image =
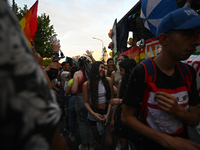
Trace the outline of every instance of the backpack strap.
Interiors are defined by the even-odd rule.
[[[191,93],[192,92],[191,89],[191,83],[193,79],[192,80],[192,75],[187,65],[181,62],[180,61],[177,65],[181,74],[181,75],[183,79],[186,84],[187,90]]]
[[[145,72],[145,82],[146,82],[148,87],[145,89],[143,98],[142,100],[142,104],[140,110],[139,116],[139,120],[141,120],[142,115],[148,99],[148,94],[149,90],[147,89],[153,89],[155,92],[157,89],[157,88],[155,84],[154,85],[156,78],[157,74],[156,71],[156,67],[152,59],[150,58],[147,59],[140,63],[144,66]]]
[[[147,59],[140,63],[144,66],[145,72],[145,82],[148,83],[149,82],[150,83],[154,83],[156,78],[156,68],[154,63],[152,59],[150,58]]]

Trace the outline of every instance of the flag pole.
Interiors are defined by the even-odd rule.
[[[15,12],[15,0],[13,0],[12,10]]]

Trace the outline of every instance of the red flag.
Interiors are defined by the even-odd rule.
[[[37,30],[37,15],[38,1],[35,2],[35,3],[19,22],[22,27],[22,29],[29,42],[30,46],[31,44],[31,40],[32,40],[34,44],[34,37],[35,33]]]

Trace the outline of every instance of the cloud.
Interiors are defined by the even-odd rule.
[[[55,31],[58,35],[57,39],[60,39],[61,48],[65,54],[69,56],[82,55],[87,49],[91,50],[95,50],[102,51],[102,45],[101,41],[93,39],[92,37],[96,37],[102,40],[105,47],[107,48],[111,40],[108,36],[108,32],[112,27],[115,19],[117,18],[119,22],[119,20],[135,5],[138,0],[132,1],[132,3],[128,0],[103,0],[99,1],[95,0],[87,1],[89,0],[62,0],[58,1],[54,0],[39,0],[38,16],[42,13],[46,13],[46,15],[49,15],[51,22],[50,22],[54,27]],[[23,7],[23,4],[27,4],[28,8],[29,8],[34,4],[35,0],[28,0],[30,1],[22,0],[16,0],[16,2],[19,7]],[[12,1],[9,0],[11,5]]]

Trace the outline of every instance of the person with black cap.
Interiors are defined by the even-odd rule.
[[[196,86],[196,74],[194,68],[188,65],[181,63],[181,61],[186,59],[195,52],[196,46],[200,45],[200,16],[192,9],[188,7],[185,7],[174,11],[165,16],[158,25],[156,37],[158,38],[162,47],[162,51],[159,55],[152,59],[148,59],[139,64],[134,70],[131,75],[125,96],[122,103],[124,104],[121,118],[124,123],[133,130],[135,131],[135,137],[134,135],[135,145],[137,150],[142,149],[191,149],[200,149],[200,145],[188,140],[187,125],[194,127],[198,125],[199,121],[197,106],[200,102],[200,100]]]

